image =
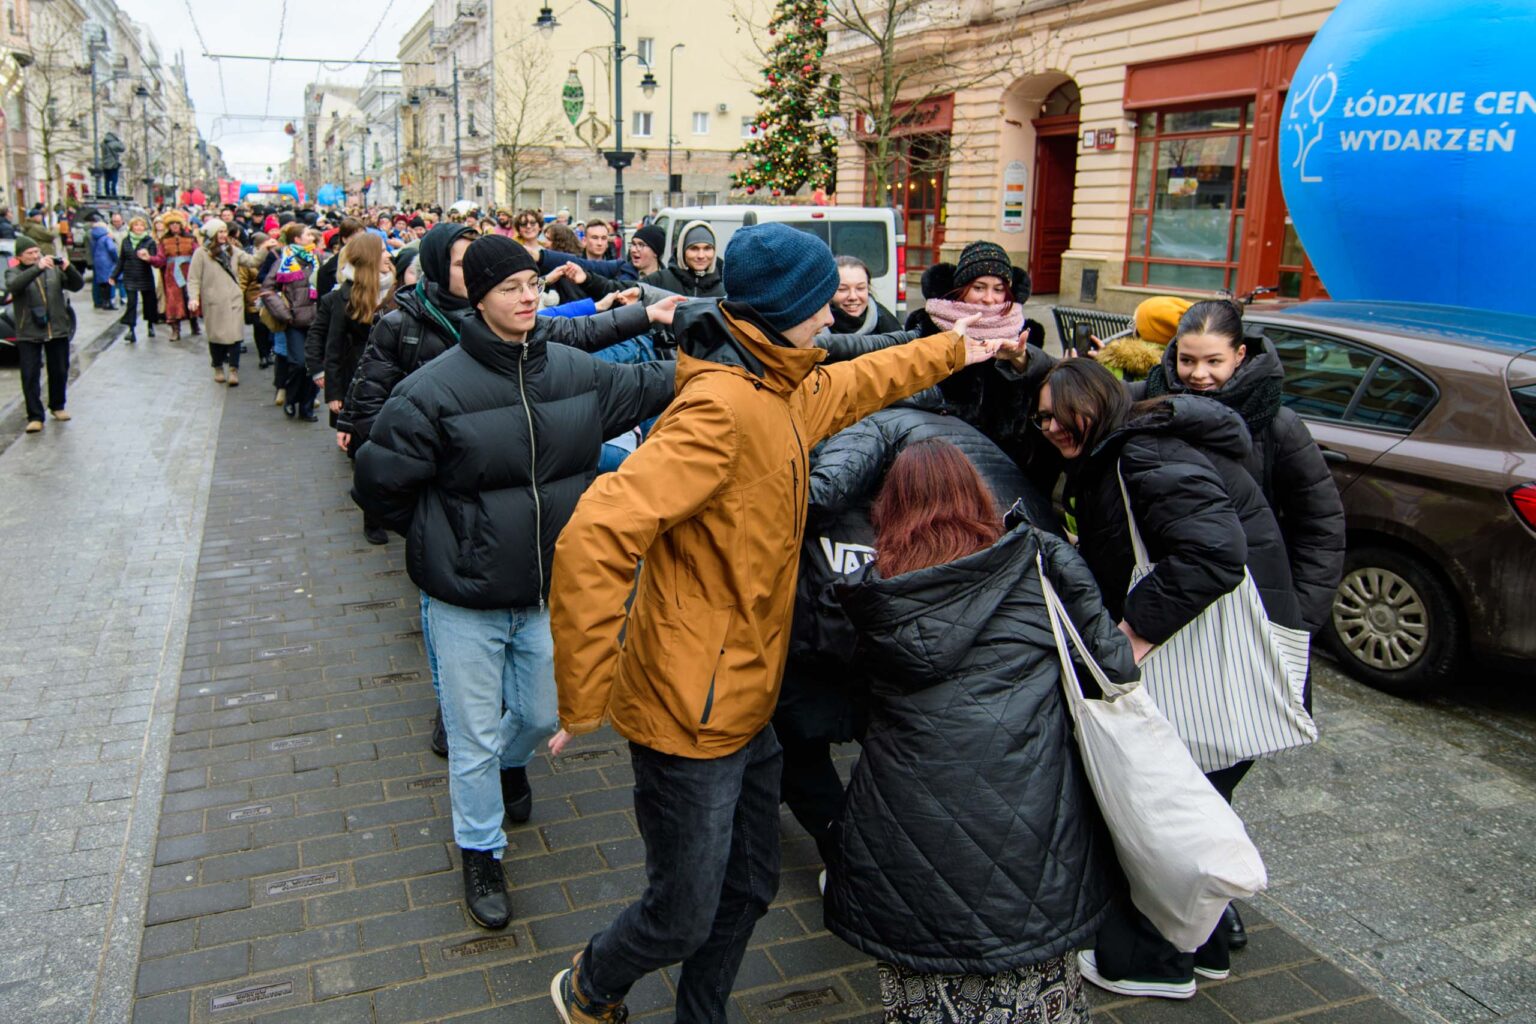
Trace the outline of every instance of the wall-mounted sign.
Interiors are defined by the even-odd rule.
[[[1011,161],[1005,168],[1003,177],[1001,230],[1005,232],[1019,232],[1024,230],[1027,172],[1026,165],[1021,161]]]
[[[1084,129],[1082,133],[1082,145],[1084,149],[1097,149],[1097,144],[1098,132],[1094,129]]]
[[[1096,148],[1099,150],[1111,150],[1115,149],[1117,141],[1117,129],[1113,128],[1098,129],[1096,141]]]

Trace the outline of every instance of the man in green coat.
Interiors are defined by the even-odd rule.
[[[75,316],[64,292],[78,292],[84,285],[83,275],[66,258],[44,255],[37,241],[24,234],[17,238],[17,255],[7,262],[3,291],[0,300],[11,305],[16,328],[21,380],[27,415],[26,433],[41,433],[44,423],[44,409],[41,396],[41,373],[46,361],[49,392],[48,407],[56,421],[71,419],[65,408],[70,340],[74,332]]]

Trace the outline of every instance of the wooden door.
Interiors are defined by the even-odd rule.
[[[1078,119],[1043,118],[1035,122],[1037,133],[1030,269],[1033,291],[1038,294],[1054,294],[1060,291],[1062,255],[1070,245],[1078,142]]]

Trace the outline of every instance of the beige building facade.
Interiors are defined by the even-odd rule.
[[[1308,298],[1324,294],[1286,214],[1278,173],[1279,115],[1296,63],[1337,0],[978,0],[969,4],[936,3],[932,18],[916,19],[900,40],[899,53],[944,50],[960,88],[945,93],[942,83],[915,81],[917,107],[897,151],[930,156],[889,166],[884,188],[873,185],[868,139],[851,132],[839,146],[838,201],[896,206],[906,224],[908,265],[914,297],[922,268],[981,238],[999,243],[1033,276],[1036,294],[1054,294],[1062,304],[1128,311],[1149,294],[1209,295],[1225,288],[1241,295],[1264,285],[1286,297]],[[872,54],[833,36],[828,61],[855,68]]]

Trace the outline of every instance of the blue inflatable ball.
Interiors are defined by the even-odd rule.
[[[1536,0],[1342,0],[1304,53],[1281,113],[1280,169],[1284,194],[1297,232],[1328,290],[1335,298],[1429,302],[1536,314],[1536,58]]]

